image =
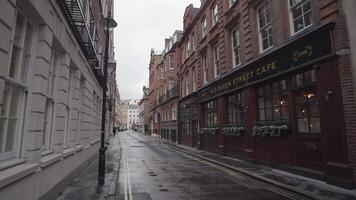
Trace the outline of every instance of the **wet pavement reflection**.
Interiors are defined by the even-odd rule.
[[[297,197],[283,192],[269,185],[231,171],[222,168],[213,164],[203,161],[173,150],[159,140],[130,131],[127,131],[118,133],[120,141],[121,151],[119,179],[117,199],[122,200],[179,200],[183,199],[190,200],[260,200],[279,200],[300,199]]]

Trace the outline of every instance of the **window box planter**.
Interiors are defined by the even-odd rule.
[[[211,127],[207,128],[201,128],[201,134],[212,135],[218,135],[219,131],[219,128],[217,127]]]
[[[240,136],[244,134],[245,128],[243,125],[238,126],[238,125],[234,126],[228,126],[223,128],[223,134],[226,136]]]
[[[290,130],[290,125],[289,121],[285,120],[280,120],[278,121],[258,122],[256,122],[253,128],[252,136],[265,138],[266,137],[276,138],[280,137],[283,133],[287,133],[288,131],[286,130]]]

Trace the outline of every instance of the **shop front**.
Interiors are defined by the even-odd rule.
[[[178,139],[179,144],[182,144],[188,146],[194,147],[198,147],[199,145],[198,141],[199,143],[198,125],[198,121],[197,98],[196,93],[192,93],[192,94],[180,100],[179,105],[179,141]]]
[[[202,89],[198,93],[199,110],[201,110],[200,129],[202,148],[206,150],[265,163],[273,166],[294,169],[310,173],[323,174],[327,181],[336,184],[349,184],[348,180],[352,179],[351,172],[347,159],[347,149],[345,143],[345,129],[338,68],[338,58],[333,49],[333,24],[327,24],[295,40],[254,62],[230,74]]]

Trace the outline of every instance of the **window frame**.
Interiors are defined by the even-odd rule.
[[[15,127],[13,134],[12,149],[6,152],[7,145],[6,140],[9,135],[9,131],[4,131],[5,134],[2,135],[3,139],[3,147],[4,151],[0,150],[0,162],[6,160],[19,158],[21,152],[21,148],[24,130],[27,125],[26,121],[28,109],[27,105],[28,103],[28,96],[29,86],[31,83],[30,77],[30,73],[32,70],[32,65],[34,57],[34,53],[36,46],[35,42],[36,38],[37,28],[35,24],[30,21],[22,11],[18,9],[12,22],[15,28],[11,32],[12,36],[11,37],[12,41],[15,41],[15,36],[18,29],[17,20],[21,17],[23,21],[21,37],[22,38],[20,47],[15,47],[15,42],[11,43],[8,59],[6,63],[5,70],[6,75],[0,75],[0,83],[3,84],[4,89],[2,90],[3,94],[1,95],[0,114],[5,110],[3,99],[6,98],[10,98],[11,95],[4,95],[6,89],[12,88],[10,92],[18,92],[17,101],[17,105],[15,105],[16,111],[16,116],[14,117],[10,116],[10,109],[7,109],[7,114],[3,116],[1,114],[0,119],[6,119],[15,118],[16,122]],[[18,74],[19,77],[11,77],[10,72],[12,58],[14,55],[13,48],[20,48],[21,51],[18,57],[20,57],[18,67],[20,67],[24,75]],[[29,45],[26,53],[27,59],[27,63],[23,64],[24,58],[24,52],[26,48],[26,45]],[[30,30],[29,38],[26,39],[28,32],[26,31]],[[12,100],[8,100],[7,104],[13,102]],[[26,69],[22,69],[24,65],[26,65]]]
[[[288,2],[288,8],[290,27],[290,32],[291,36],[295,35],[301,32],[302,32],[312,26],[313,26],[313,5],[311,0],[302,0],[294,5],[292,7],[291,2],[291,0],[287,0]],[[295,21],[293,17],[293,9],[299,6],[300,6],[301,6],[302,12],[301,16],[298,18],[302,18],[304,27],[301,29],[297,31],[295,29],[295,25],[294,23]],[[310,12],[310,19],[311,21],[309,25],[305,26],[305,23],[304,18],[305,14],[303,6],[308,3],[309,2],[311,7],[309,11],[306,13]]]
[[[219,120],[218,104],[218,100],[216,99],[212,99],[214,100],[210,100],[204,103],[204,125],[206,128],[213,127],[218,127],[220,118]]]
[[[215,78],[217,78],[221,76],[221,71],[220,58],[220,54],[219,47],[218,43],[217,43],[213,45],[213,53],[214,69],[214,74]]]
[[[205,16],[204,19],[202,21],[202,37],[203,39],[206,35],[207,37],[208,29],[207,19]]]
[[[212,27],[213,27],[217,24],[218,24],[219,19],[218,12],[219,11],[218,8],[217,2],[211,9],[212,23]]]
[[[264,2],[263,3],[263,4],[257,8],[257,21],[258,29],[259,45],[260,53],[262,53],[267,51],[272,48],[273,48],[274,44],[273,34],[272,19],[271,5],[269,4],[272,3],[268,0]],[[264,49],[263,45],[262,30],[266,30],[268,32],[269,30],[271,31],[270,35],[267,35],[267,38],[269,45],[268,47]],[[264,17],[266,21],[266,24],[262,27],[261,28],[260,19],[260,11],[263,7],[264,9]],[[266,8],[268,9],[270,16],[270,20],[268,23],[267,20]],[[269,37],[273,38],[272,39],[272,41],[269,41]],[[270,33],[266,33],[268,34]]]
[[[241,47],[240,35],[239,28],[237,27],[231,31],[231,40],[232,54],[233,68],[239,68],[240,65],[241,67],[241,55],[240,57],[241,51],[240,53]],[[235,47],[234,36],[234,32],[238,34],[235,36],[237,40],[237,47]],[[237,50],[238,63],[236,63],[236,56],[235,54]]]
[[[208,77],[209,79],[209,68],[207,54],[205,54],[202,56],[203,68],[203,77],[204,75],[203,80],[204,84],[207,84],[209,80]]]

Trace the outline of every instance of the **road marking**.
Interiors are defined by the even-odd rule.
[[[128,159],[127,152],[123,147],[124,157],[124,189],[125,200],[133,200],[132,195],[131,181],[130,174],[130,170],[128,162]]]
[[[128,182],[129,196],[129,200],[132,200],[132,195],[131,180],[130,173],[130,169],[128,161],[127,151],[125,149],[125,154],[127,169]]]
[[[286,197],[292,199],[296,200],[299,198],[292,195],[280,190],[277,188],[265,188],[270,191]]]
[[[220,170],[233,176],[238,177],[244,177],[243,175],[234,171],[209,162],[200,159],[184,153],[177,150],[170,148],[177,153],[182,155],[191,159],[209,166]],[[294,200],[301,199],[297,197],[285,192],[278,189],[279,188],[275,188],[269,187],[271,188],[266,188],[267,190],[278,194],[288,198]]]
[[[178,151],[174,149],[171,149],[177,153],[189,158],[198,162],[202,163],[211,167],[216,168],[224,172],[233,176],[242,178],[243,176],[240,174],[234,171],[230,170],[227,169],[217,165],[194,157]]]
[[[125,200],[128,200],[127,195],[127,172],[126,159],[124,159],[124,190]],[[123,156],[126,157],[126,155]]]

